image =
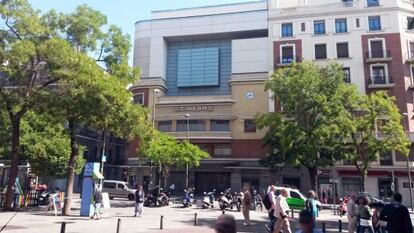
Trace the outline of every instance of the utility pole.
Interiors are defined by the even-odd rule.
[[[186,189],[188,188],[189,184],[189,167],[187,162],[186,167]],[[189,143],[189,122],[190,114],[186,114],[185,117],[187,120],[187,140]]]
[[[412,188],[413,190],[412,183],[411,170],[410,165],[410,161],[409,154],[406,159],[407,161],[407,170],[409,182],[410,201],[411,208],[413,211],[414,205],[413,207],[413,203]],[[404,129],[406,133],[406,137],[407,136],[409,135],[409,131],[407,127],[406,120],[407,119],[408,121],[408,113],[405,112],[401,114],[404,116],[403,123],[404,121]]]
[[[153,100],[152,123],[153,128],[155,129],[155,125],[156,107],[156,98],[160,92],[160,90],[158,89],[154,89],[153,92]],[[152,160],[150,160],[150,171],[149,178],[150,176],[148,188],[150,191],[152,188],[152,177],[153,171]]]

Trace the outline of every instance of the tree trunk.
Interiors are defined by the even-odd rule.
[[[66,197],[64,201],[64,206],[62,211],[62,215],[66,216],[71,214],[70,213],[73,195],[73,190],[75,174],[76,163],[79,149],[78,148],[76,137],[76,128],[75,124],[73,120],[69,121],[70,145],[71,149],[70,156],[67,173],[66,193]]]
[[[310,174],[310,179],[311,189],[315,188],[315,192],[317,187],[315,186],[317,185],[316,182],[317,168],[308,168],[309,176]]]
[[[361,178],[361,191],[364,192],[365,192],[365,182],[366,176],[365,172],[361,172],[360,174]]]
[[[13,208],[14,196],[14,192],[13,188],[15,185],[16,178],[18,174],[19,151],[20,145],[20,117],[11,117],[12,131],[11,140],[11,166],[9,174],[8,186],[7,187],[6,202],[4,208],[7,210],[12,210]]]

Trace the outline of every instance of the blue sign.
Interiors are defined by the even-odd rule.
[[[101,162],[102,160],[102,162],[106,162],[106,155],[103,155],[102,158]]]
[[[89,177],[93,176],[94,167],[94,163],[87,163],[85,164],[84,173],[84,177]]]

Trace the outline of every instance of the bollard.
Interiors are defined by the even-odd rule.
[[[325,223],[322,223],[322,232],[325,233],[326,233],[326,227]]]
[[[225,214],[225,210],[222,210],[222,214],[224,215]]]
[[[165,216],[161,215],[160,220],[160,227],[161,231],[163,228],[163,221],[164,217]]]
[[[342,232],[342,220],[338,220],[339,233],[340,232]]]
[[[195,213],[194,216],[194,226],[197,226],[198,221],[197,218],[197,213]]]
[[[294,217],[294,209],[291,209],[291,216],[293,220]]]
[[[116,233],[120,233],[121,221],[121,220],[119,217],[117,223],[117,228]]]
[[[62,222],[61,224],[61,228],[60,233],[65,233],[66,227],[66,222]]]

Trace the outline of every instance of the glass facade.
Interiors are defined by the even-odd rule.
[[[205,121],[203,120],[189,120],[188,125],[188,130],[191,131],[205,131]],[[182,132],[187,131],[187,120],[177,120],[176,131],[178,132]]]
[[[228,120],[211,120],[211,124],[210,129],[212,131],[220,131],[225,132],[230,131],[230,121]]]

